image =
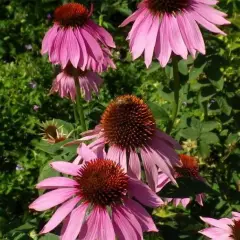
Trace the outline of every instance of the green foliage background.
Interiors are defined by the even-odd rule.
[[[41,145],[39,123],[54,118],[74,123],[71,101],[61,99],[57,96],[48,96],[52,80],[56,73],[46,58],[40,55],[41,40],[52,22],[52,14],[56,6],[66,2],[58,0],[2,0],[0,6],[0,108],[1,112],[0,123],[0,239],[20,240],[25,239],[56,239],[53,234],[38,238],[37,234],[50,214],[37,214],[28,212],[28,205],[38,194],[34,188],[40,173],[40,179],[48,175],[47,163],[56,156],[56,151],[48,146]],[[181,60],[178,65],[181,73],[180,112],[172,134],[181,144],[187,140],[196,141],[197,147],[190,150],[190,154],[197,156],[200,162],[201,173],[216,192],[208,195],[202,208],[193,201],[187,209],[175,208],[170,205],[154,211],[154,217],[159,229],[159,233],[155,235],[147,235],[145,239],[202,239],[197,232],[205,226],[200,220],[199,216],[219,217],[229,216],[232,210],[239,210],[240,194],[240,153],[239,149],[240,123],[240,2],[235,0],[222,0],[219,4],[219,8],[227,13],[232,25],[223,28],[228,33],[227,37],[217,36],[203,30],[207,51],[206,56],[199,55],[195,61],[190,58],[186,61]],[[99,120],[100,115],[109,101],[114,97],[121,94],[132,93],[140,96],[148,102],[154,113],[160,128],[164,130],[168,123],[171,112],[173,98],[172,89],[172,68],[170,63],[166,69],[161,68],[157,62],[153,62],[152,66],[146,70],[142,58],[132,63],[128,48],[128,44],[125,40],[129,28],[119,29],[118,26],[136,7],[137,0],[104,0],[86,1],[82,0],[83,4],[94,4],[94,20],[111,32],[116,42],[117,46],[113,56],[117,67],[116,71],[111,70],[103,75],[105,82],[97,101],[93,101],[85,105],[85,112],[87,116],[89,127],[93,127]],[[75,149],[68,149],[60,152],[58,157],[70,160],[75,155]]]

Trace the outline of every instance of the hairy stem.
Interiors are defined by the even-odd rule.
[[[82,131],[86,131],[87,129],[85,121],[84,111],[83,107],[83,103],[81,95],[79,82],[77,78],[73,79],[75,80],[76,96],[76,102],[78,117],[79,117],[82,129]]]

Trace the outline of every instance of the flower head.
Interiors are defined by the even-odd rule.
[[[130,49],[134,60],[139,57],[144,53],[145,59],[145,63],[147,67],[152,63],[153,54],[163,67],[168,63],[172,52],[177,55],[179,55],[186,60],[189,51],[194,58],[197,51],[198,51],[205,55],[205,46],[203,38],[198,25],[199,24],[210,31],[215,33],[226,34],[214,25],[230,24],[224,17],[227,15],[211,7],[218,2],[214,0],[179,0],[175,1],[171,0],[143,0],[138,6],[138,10],[126,19],[121,25],[122,27],[131,22],[134,22],[133,26],[127,38],[130,42]]]
[[[198,166],[197,160],[193,157],[187,155],[181,154],[180,153],[179,158],[182,164],[180,167],[175,167],[175,171],[174,176],[176,178],[183,177],[187,177],[197,179],[201,181],[205,180],[200,176]],[[191,199],[189,198],[168,198],[166,199],[167,203],[172,201],[175,206],[177,206],[180,204],[184,206],[185,207],[189,204]],[[168,176],[164,173],[160,173],[158,177],[158,184],[157,191],[160,191],[170,180]],[[203,193],[196,195],[196,201],[201,205],[203,205],[204,194]]]
[[[64,68],[70,63],[76,68],[80,68],[82,71],[89,70],[96,72],[101,72],[106,70],[106,67],[110,66],[115,67],[115,66],[110,58],[111,53],[109,48],[114,48],[115,46],[111,35],[103,28],[94,23],[90,18],[93,9],[88,10],[84,5],[77,3],[69,3],[61,6],[56,9],[54,15],[54,23],[53,27],[49,29],[44,38],[42,44],[42,54],[48,53],[50,62],[57,64],[61,64],[62,68]]]
[[[91,100],[92,96],[92,91],[93,91],[98,94],[99,88],[99,87],[103,81],[96,73],[89,71],[83,71],[79,69],[74,68],[73,66],[69,64],[66,67],[61,73],[57,75],[56,79],[53,82],[52,87],[50,91],[50,93],[58,92],[61,97],[70,97],[74,102],[76,98],[76,88],[75,81],[78,81],[81,91],[83,95],[87,101]]]
[[[109,146],[107,154],[107,158],[114,160],[125,168],[132,177],[141,178],[141,168],[140,159],[142,159],[148,184],[154,190],[156,190],[158,170],[160,169],[170,177],[174,182],[173,171],[173,166],[177,166],[179,163],[179,157],[173,148],[181,148],[179,144],[169,136],[157,129],[154,117],[151,111],[147,105],[142,99],[132,95],[126,95],[115,98],[107,107],[101,118],[100,124],[93,130],[83,133],[84,137],[80,140],[84,141],[85,140],[95,139],[89,146],[92,150],[99,148],[103,149],[107,143]]]
[[[43,140],[47,141],[48,143],[53,144],[61,142],[67,139],[71,133],[65,133],[63,129],[63,126],[61,126],[54,120],[50,120],[52,121],[47,121],[41,124],[40,125],[42,130]]]
[[[50,164],[54,169],[62,173],[71,175],[74,178],[60,177],[54,177],[46,179],[36,185],[38,189],[49,189],[52,190],[42,195],[28,207],[37,211],[44,211],[54,207],[60,205],[46,225],[42,229],[41,234],[49,232],[63,222],[61,237],[62,240],[88,239],[95,240],[111,240],[116,238],[123,239],[135,239],[142,238],[143,232],[148,231],[158,231],[151,217],[141,204],[151,207],[157,207],[163,203],[161,199],[146,185],[137,179],[133,179],[127,175],[122,167],[115,162],[107,159],[100,159],[92,152],[89,149],[82,155],[86,162],[81,165],[65,162],[54,162]],[[132,199],[133,196],[138,202]]]
[[[230,218],[223,218],[218,220],[212,218],[202,217],[200,218],[211,227],[204,229],[198,232],[211,239],[234,240],[239,240],[240,238],[240,213],[236,212],[232,212],[233,218],[229,219]]]

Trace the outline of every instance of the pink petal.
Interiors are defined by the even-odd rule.
[[[98,33],[102,40],[100,40],[108,46],[114,48],[116,47],[112,37],[111,34],[102,27],[101,27],[95,23],[91,20],[90,21],[89,19],[87,24],[92,28],[92,31],[96,31]]]
[[[69,178],[63,177],[50,177],[52,178],[48,178],[42,181],[36,185],[36,188],[41,189],[48,189],[61,187],[74,187],[78,185],[78,183],[74,180]]]
[[[71,30],[67,29],[69,30],[65,30],[62,38],[62,42],[61,43],[59,57],[60,55],[60,62],[62,66],[62,68],[65,68],[67,66],[69,59],[68,44],[70,39],[69,38],[69,31]]]
[[[51,208],[60,204],[64,202],[71,197],[77,192],[77,189],[75,188],[63,188],[59,189],[53,190],[44,194],[39,197],[31,204],[30,204],[29,208],[38,211],[43,211]]]
[[[177,19],[178,23],[184,42],[192,56],[195,58],[196,54],[196,51],[194,47],[194,42],[192,42],[191,38],[191,34],[189,30],[185,24],[184,20],[181,14],[179,14],[178,16],[177,14]]]
[[[85,144],[83,142],[81,148],[80,146],[79,154],[85,161],[89,161],[97,159],[97,158],[96,154]]]
[[[80,57],[80,50],[78,42],[76,37],[74,33],[72,28],[69,28],[68,33],[68,51],[69,59],[74,67],[77,68],[78,66],[79,61]]]
[[[137,59],[143,52],[145,48],[147,41],[146,37],[150,28],[152,24],[153,18],[151,14],[149,12],[146,16],[146,19],[143,20],[140,27],[138,29],[134,34],[132,43],[131,52],[133,56],[133,60]]]
[[[196,4],[198,5],[193,5],[193,7],[194,11],[198,12],[201,16],[211,23],[219,25],[230,24],[230,22],[223,18],[219,13],[214,11],[214,9],[206,5],[202,4]]]
[[[206,52],[205,48],[205,44],[200,30],[197,24],[188,13],[182,15],[183,21],[184,19],[185,27],[189,30],[189,34],[188,35],[191,40],[191,41],[195,48],[196,49],[203,54],[207,53]]]
[[[141,178],[141,168],[140,161],[138,155],[135,151],[131,151],[130,153],[129,162],[128,171],[128,175],[134,178],[136,178],[140,180]]]
[[[158,184],[156,192],[159,192],[169,181],[170,183],[170,180],[168,176],[164,173],[160,173],[158,176]]]
[[[81,167],[81,166],[76,165],[72,163],[61,161],[55,161],[57,162],[53,162],[49,165],[53,168],[58,171],[62,173],[67,174],[74,176],[77,176],[79,171]]]
[[[171,15],[167,15],[169,28],[169,41],[171,46],[174,53],[181,56],[182,58],[187,59],[188,52],[183,40],[182,37],[178,24],[178,23],[175,16]]]
[[[151,27],[149,31],[147,37],[146,35],[147,40],[146,41],[147,43],[145,49],[145,63],[147,67],[147,69],[150,65],[152,61],[153,54],[155,45],[156,44],[157,36],[160,25],[160,23],[159,16],[155,16],[153,19],[153,22]]]
[[[115,161],[118,163],[119,163],[120,156],[122,152],[122,150],[117,147],[113,145],[109,147],[106,158],[110,160]]]
[[[56,210],[56,211],[45,226],[43,228],[40,233],[42,234],[50,232],[52,230],[62,222],[74,208],[76,205],[80,200],[80,198],[79,197],[75,197],[66,202]]]
[[[49,50],[49,58],[50,62],[55,63],[55,64],[60,63],[60,58],[61,44],[63,39],[64,33],[63,29],[59,28],[56,38],[55,38],[51,47]]]
[[[122,211],[118,209],[118,206],[117,208],[113,208],[112,216],[113,226],[118,240],[137,240],[142,239],[142,231],[141,233],[137,232],[137,230],[127,217],[123,215]],[[136,223],[137,221],[133,222]]]
[[[80,31],[80,28],[74,28],[74,33],[78,41],[78,42],[80,49],[80,54],[79,65],[80,69],[84,71],[86,67],[88,60],[88,55],[86,46],[84,40]]]
[[[196,200],[199,204],[199,205],[203,206],[203,202],[204,194],[199,194],[196,196]]]
[[[136,218],[140,224],[142,228],[143,232],[148,232],[152,231],[154,232],[158,232],[158,230],[155,225],[153,220],[150,214],[138,203],[137,202],[130,199],[127,199],[124,203],[127,208],[131,209],[131,212],[133,212]]]
[[[88,206],[87,204],[82,204],[80,205],[72,211],[67,227],[61,239],[62,240],[75,240],[77,237],[81,229],[86,213]]]
[[[146,177],[148,184],[155,193],[157,185],[158,173],[157,168],[155,164],[155,161],[153,161],[152,157],[150,153],[150,152],[142,150],[141,153],[143,163],[146,175]]]
[[[213,227],[209,228],[207,228],[203,230],[202,230],[198,232],[214,240],[217,239],[226,240],[230,240],[229,235],[230,237],[231,232],[226,233],[226,231],[225,230]]]
[[[96,40],[88,31],[83,28],[80,29],[80,30],[83,37],[85,41],[86,46],[88,53],[89,54],[93,57],[94,57],[97,62],[101,62],[103,59],[103,54],[102,50],[100,46]]]
[[[185,209],[189,203],[191,199],[189,198],[183,198],[181,201],[182,204]]]
[[[238,212],[232,212],[232,215],[235,217],[239,217],[240,219],[240,213]]]
[[[123,150],[120,155],[119,162],[119,163],[126,173],[127,171],[127,155],[126,150]]]
[[[201,219],[201,220],[210,225],[218,228],[225,229],[227,231],[228,231],[232,228],[229,227],[229,225],[233,225],[233,224],[232,220],[227,218],[223,218],[219,220],[211,218],[204,217],[200,217]]]
[[[163,204],[163,202],[148,186],[137,179],[129,178],[129,191],[133,197],[135,197],[138,201],[144,205],[155,208],[156,207],[158,207]]]
[[[137,10],[131,15],[123,21],[119,27],[123,27],[130,23],[131,22],[135,21],[138,17],[143,11],[144,10],[145,10],[144,8],[140,8]]]
[[[81,240],[96,240],[94,239],[101,240],[115,240],[115,235],[113,227],[112,222],[106,209],[102,208],[95,207],[92,211],[85,225],[84,227],[83,225],[84,231],[80,232],[79,236]]]
[[[198,0],[198,2],[200,2],[204,4],[211,5],[215,5],[219,2],[216,0]]]
[[[53,25],[55,26],[51,27],[45,35],[43,39],[42,44],[41,54],[43,54],[47,53],[50,49],[52,45],[55,38],[56,38],[58,31],[58,27],[57,25]]]
[[[208,21],[196,12],[192,12],[191,14],[190,12],[191,17],[205,28],[212,32],[224,35],[226,35],[225,33],[215,26],[215,25]]]
[[[163,17],[160,28],[159,32],[160,36],[160,49],[161,47],[160,55],[158,59],[162,67],[165,67],[167,64],[170,58],[172,50],[170,45],[169,38],[169,31],[168,20],[166,14],[164,14]]]

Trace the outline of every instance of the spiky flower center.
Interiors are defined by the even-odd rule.
[[[44,130],[44,136],[45,134],[44,138],[50,143],[57,143],[65,140],[67,138],[62,134],[60,133],[58,127],[54,125],[48,125]]]
[[[74,68],[72,64],[68,64],[63,70],[65,74],[69,76],[74,78],[75,77],[81,77],[85,76],[87,71],[82,71],[82,70],[78,68]]]
[[[240,240],[240,220],[233,220],[234,224],[235,225],[231,226],[232,230],[232,235],[231,237],[235,240]]]
[[[65,4],[57,8],[54,13],[54,22],[55,22],[61,26],[64,27],[72,27],[81,26],[86,22],[89,17],[90,14],[88,9],[83,5],[78,3],[67,3],[69,4]]]
[[[156,129],[155,121],[152,113],[147,105],[143,100],[131,95],[124,95],[117,98],[109,104],[102,116],[101,121],[102,126],[104,130],[104,136],[107,142],[111,145],[115,145],[122,149],[133,150],[147,145],[147,143],[151,140]]]
[[[180,167],[175,167],[176,175],[176,177],[184,177],[199,178],[199,170],[197,160],[193,157],[186,155],[182,154],[180,155],[179,155],[182,166]]]
[[[79,194],[85,201],[101,207],[111,206],[122,203],[124,197],[127,193],[128,183],[128,178],[126,174],[122,168],[116,163],[110,160],[97,159],[86,163],[81,169],[78,176],[77,175],[76,180],[79,184]]]
[[[182,11],[188,7],[189,5],[189,1],[191,0],[146,0],[147,5],[150,10],[155,13],[164,13],[175,14]]]

